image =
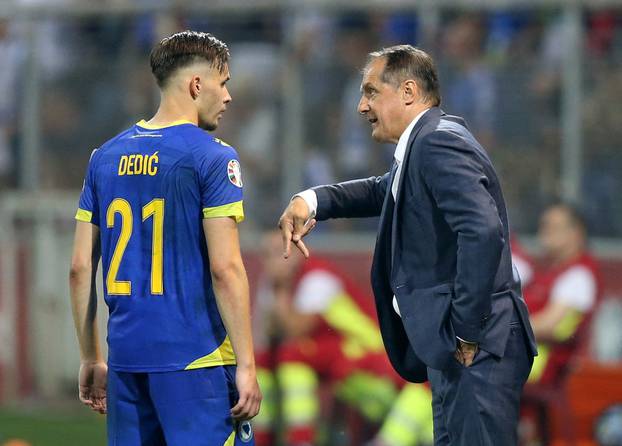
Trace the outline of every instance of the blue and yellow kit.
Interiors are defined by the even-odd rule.
[[[238,156],[235,150],[190,122],[178,121],[164,128],[151,126],[142,121],[95,150],[90,159],[76,219],[96,225],[100,228],[105,299],[110,313],[108,326],[109,368],[124,372],[160,372],[236,364],[233,350],[217,308],[210,275],[208,254],[201,222],[203,218],[220,217],[233,217],[239,222],[244,218],[242,181]]]

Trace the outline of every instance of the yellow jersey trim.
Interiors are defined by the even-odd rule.
[[[75,218],[76,220],[89,223],[92,221],[92,212],[87,210],[81,209],[79,208],[76,213]]]
[[[243,200],[219,206],[203,208],[203,218],[228,217],[233,217],[238,224],[244,220]]]
[[[224,446],[234,446],[235,442],[235,430],[234,430],[227,439],[223,445]]]
[[[236,365],[236,360],[232,345],[228,335],[227,335],[221,345],[212,352],[195,360],[185,367],[185,370],[189,370],[210,367],[225,365]]]
[[[161,125],[156,125],[147,123],[144,119],[135,124],[146,129],[154,130],[166,128],[185,124],[191,124],[196,126],[196,124],[190,121],[186,120],[181,120],[173,121],[173,122]]]

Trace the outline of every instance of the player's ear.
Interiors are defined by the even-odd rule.
[[[193,100],[196,99],[199,95],[201,91],[201,79],[200,77],[195,75],[191,79],[189,86],[189,92]]]

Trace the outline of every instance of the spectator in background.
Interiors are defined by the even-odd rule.
[[[590,227],[596,236],[622,236],[622,207],[619,197],[619,192],[622,188],[622,149],[622,111],[620,106],[607,107],[607,112],[603,112],[603,104],[620,104],[622,100],[622,66],[595,64],[594,69],[585,75],[589,76],[588,84],[593,87],[586,96],[583,118],[585,140],[584,177],[582,183],[586,215],[589,219]]]
[[[538,236],[543,252],[543,263],[534,268],[531,280],[526,282],[523,287],[525,299],[530,311],[532,325],[538,344],[538,350],[526,388],[526,396],[523,400],[520,427],[521,438],[524,444],[540,443],[547,437],[545,420],[539,420],[539,427],[535,428],[537,416],[534,410],[542,404],[541,400],[544,391],[553,390],[560,386],[571,362],[585,342],[589,323],[601,292],[600,279],[597,263],[587,249],[587,229],[581,214],[572,206],[561,202],[548,207],[541,216]],[[533,265],[527,256],[519,254],[525,261],[523,265]],[[521,248],[512,246],[519,252]]]
[[[337,150],[334,151],[339,171],[339,177],[347,178],[362,177],[378,173],[375,166],[386,164],[382,158],[377,157],[383,153],[375,149],[375,144],[368,136],[367,122],[358,115],[352,112],[356,107],[360,98],[360,76],[361,64],[374,41],[374,36],[370,35],[370,26],[369,17],[361,15],[342,21],[336,47],[338,54],[339,65],[338,69],[343,82],[338,83],[341,99],[338,106],[339,114],[336,118],[339,123]],[[325,105],[321,107],[326,110]]]
[[[524,289],[525,299],[530,311],[533,329],[538,341],[539,356],[535,359],[529,379],[529,383],[537,383],[550,386],[558,384],[566,371],[571,359],[575,356],[585,339],[586,330],[601,293],[601,285],[598,264],[589,252],[587,246],[587,229],[581,214],[571,205],[559,203],[547,208],[540,219],[539,239],[544,252],[544,267],[536,269],[532,282]]]
[[[268,42],[247,42],[233,43],[231,47],[236,57],[231,60],[231,72],[236,74],[231,81],[231,90],[236,91],[241,100],[232,102],[228,109],[234,117],[220,127],[217,134],[234,146],[247,148],[241,155],[241,161],[245,167],[244,179],[246,186],[248,207],[247,213],[253,216],[252,220],[259,227],[272,224],[276,211],[279,207],[279,194],[275,193],[282,177],[282,164],[280,155],[281,135],[278,128],[280,111],[278,106],[280,71],[279,47]]]
[[[0,70],[0,112],[0,189],[12,180],[8,177],[12,169],[14,152],[12,144],[15,133],[17,106],[16,96],[18,75],[22,62],[23,49],[7,19],[0,19],[0,59],[2,63],[2,70]]]
[[[443,37],[443,45],[440,55],[441,72],[447,77],[443,81],[443,103],[447,111],[454,115],[467,116],[469,127],[484,147],[494,148],[494,119],[496,111],[496,90],[494,73],[485,60],[483,48],[485,25],[482,19],[476,16],[463,15],[448,24]]]
[[[264,274],[260,280],[254,308],[255,344],[264,352],[258,355],[258,374],[264,398],[260,413],[254,422],[257,446],[271,445],[275,442],[276,386],[278,382],[282,402],[282,414],[287,445],[314,444],[320,412],[319,393],[320,381],[334,386],[337,396],[347,404],[361,412],[364,417],[375,424],[384,421],[374,445],[413,446],[432,441],[431,393],[427,387],[413,384],[405,387],[396,401],[397,392],[405,383],[391,368],[384,350],[371,298],[363,293],[341,272],[325,260],[317,259],[304,261],[302,255],[296,254],[286,261],[282,258],[281,235],[277,232],[270,232],[264,238],[262,255]]]

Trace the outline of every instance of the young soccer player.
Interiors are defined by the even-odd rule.
[[[108,414],[108,445],[189,445],[224,446],[255,443],[249,419],[257,414],[262,396],[257,383],[250,325],[248,283],[240,253],[237,224],[243,219],[242,180],[236,150],[205,132],[215,130],[231,98],[227,90],[229,50],[225,44],[208,33],[185,31],[163,39],[151,52],[151,67],[161,91],[161,104],[152,120],[143,120],[96,149],[91,156],[79,205],[70,279],[71,299],[80,348],[79,398],[94,410]],[[100,254],[103,263],[104,293],[110,314],[108,326],[109,353],[107,366],[100,353],[95,324],[96,302],[93,279]]]

